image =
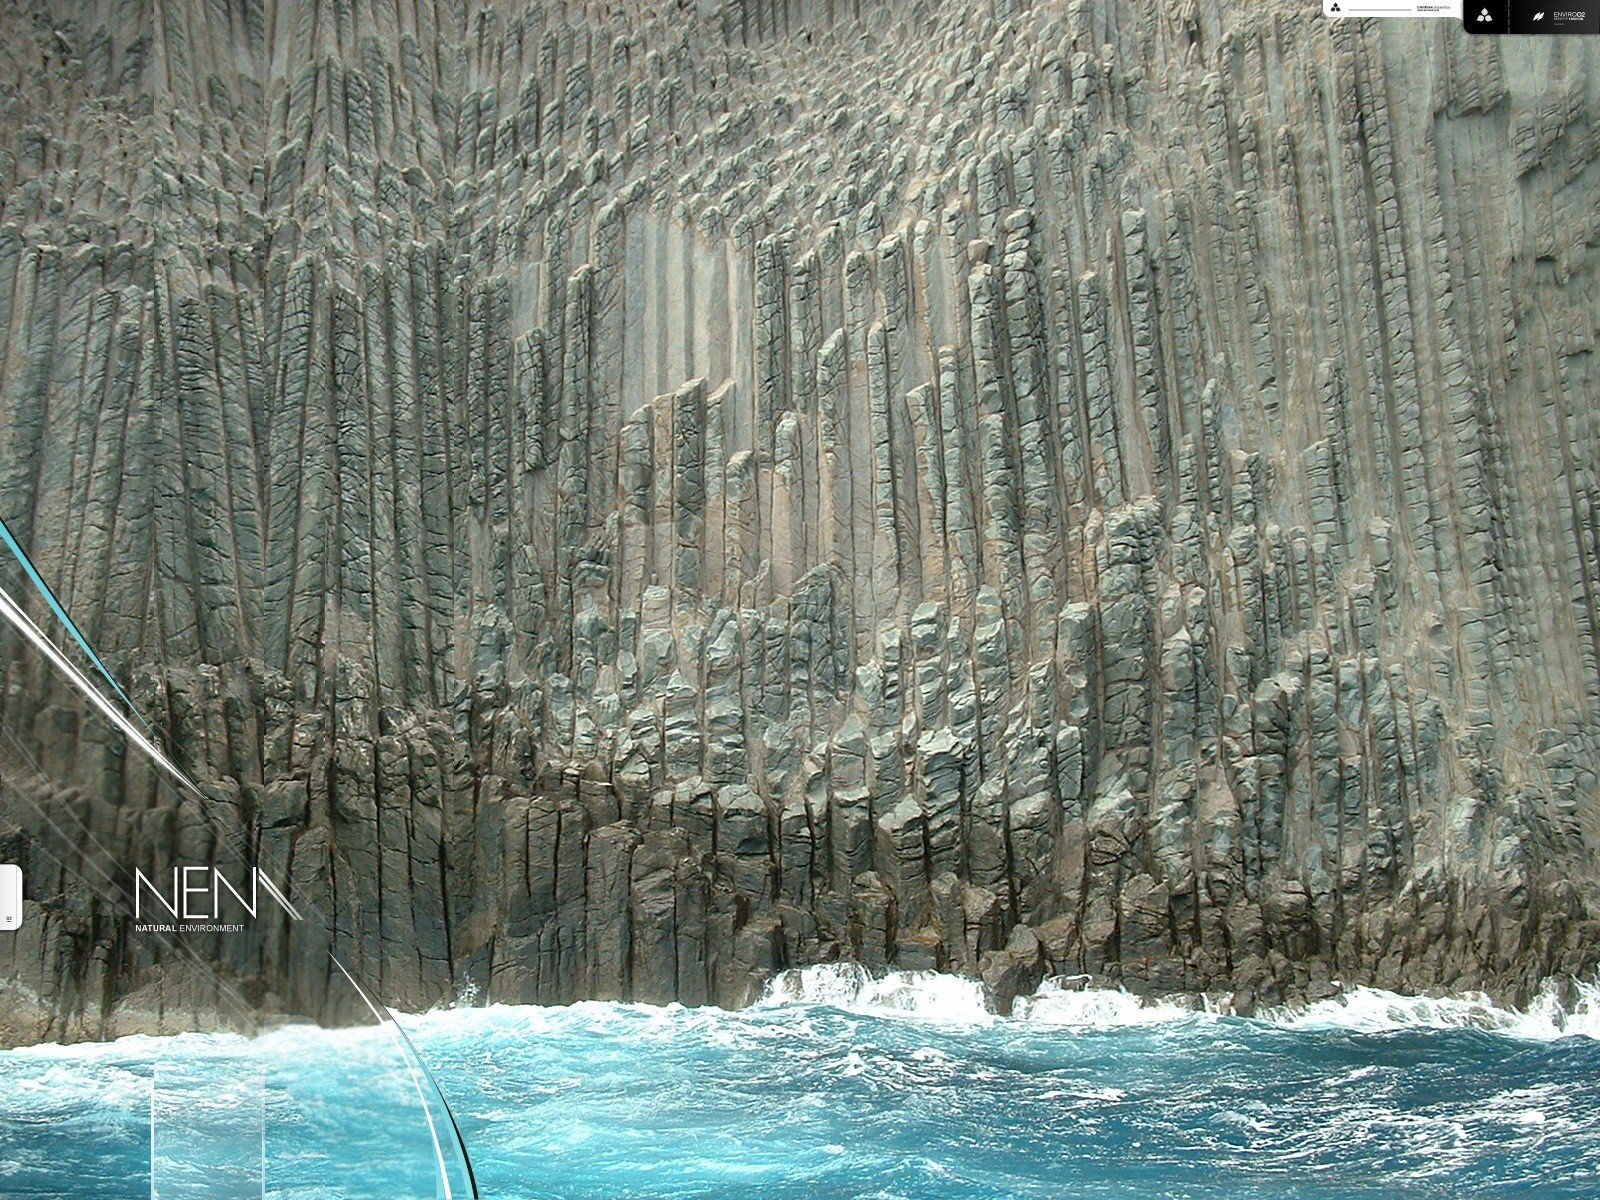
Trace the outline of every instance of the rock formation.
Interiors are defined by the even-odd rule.
[[[1338,978],[1400,988],[1485,987],[1505,996],[1597,962],[1600,820],[1600,52],[1590,39],[1471,39],[1449,21],[1327,22],[1308,0],[71,0],[0,9],[0,511],[213,801],[177,801],[9,641],[2,720],[37,757],[37,776],[0,754],[13,786],[61,786],[76,820],[130,865],[194,861],[232,838],[332,919],[217,938],[222,969],[294,1011],[320,1011],[330,937],[393,1004],[606,998],[738,1004],[775,968],[834,958],[980,974],[1003,1000],[1049,971],[1146,990],[1231,991],[1242,1004],[1315,994]],[[14,797],[3,808],[39,903],[23,931],[0,935],[8,983],[45,1001],[51,1036],[100,1036],[161,972],[160,950],[46,862]]]

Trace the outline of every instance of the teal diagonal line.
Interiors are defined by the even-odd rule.
[[[37,591],[101,675],[120,698],[129,710],[153,735],[154,731],[134,706],[131,700],[90,645],[55,594],[37,570],[29,557],[3,520],[0,518],[0,538],[15,557]]]

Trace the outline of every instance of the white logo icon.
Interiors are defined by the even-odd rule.
[[[1534,15],[1533,20],[1537,22],[1538,21],[1542,21],[1545,17],[1546,14],[1543,12],[1539,12]]]
[[[1484,8],[1479,15],[1478,20],[1485,23],[1492,22],[1492,17],[1488,9]]]
[[[182,866],[173,868],[170,899],[157,881],[153,881],[138,867],[134,872],[134,916],[136,921],[144,920],[142,909],[146,892],[176,921],[186,922],[215,920],[221,916],[224,893],[232,896],[236,906],[253,918],[258,917],[260,893],[263,889],[293,920],[300,920],[301,916],[279,887],[259,867],[252,870],[247,882],[235,885],[216,867]],[[159,918],[159,909],[152,912]]]
[[[19,928],[22,921],[23,899],[23,875],[20,867],[13,864],[0,864],[0,931],[10,931]]]

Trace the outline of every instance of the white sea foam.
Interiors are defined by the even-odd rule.
[[[931,971],[892,971],[878,975],[857,964],[835,963],[784,971],[770,981],[756,1011],[824,1006],[865,1016],[920,1020],[945,1025],[976,1027],[1011,1020],[1042,1030],[1110,1030],[1219,1019],[1202,997],[1143,998],[1121,989],[1082,985],[1082,979],[1046,979],[1034,994],[1017,998],[1011,1018],[997,1016],[980,981]],[[1541,1041],[1578,1036],[1600,1040],[1600,981],[1546,985],[1525,1010],[1501,1006],[1477,992],[1444,997],[1408,996],[1365,986],[1349,986],[1338,996],[1301,1007],[1264,1010],[1252,1019],[1286,1029],[1382,1033],[1413,1029],[1479,1029],[1514,1038]],[[412,1036],[543,1038],[582,1028],[598,1032],[612,1027],[631,1035],[661,1039],[716,1032],[730,1015],[718,1009],[588,1001],[557,1007],[496,1004],[474,1007],[447,1007],[399,1018]],[[392,1034],[373,1025],[336,1029],[291,1023],[249,1038],[223,1033],[191,1033],[174,1036],[129,1035],[110,1043],[38,1044],[0,1053],[18,1059],[104,1059],[141,1065],[181,1047],[193,1053],[291,1052],[320,1045],[393,1054]],[[765,1026],[748,1022],[741,1035],[759,1037]]]
[[[1572,1004],[1564,1004],[1559,987],[1548,981],[1527,1009],[1502,1007],[1480,992],[1440,997],[1408,996],[1365,986],[1351,986],[1338,996],[1297,1009],[1278,1009],[1260,1014],[1263,1020],[1295,1029],[1333,1029],[1372,1033],[1417,1029],[1480,1029],[1522,1039],[1542,1041],[1574,1036],[1600,1038],[1600,983],[1574,982]]]
[[[1342,1030],[1368,1033],[1387,1032],[1413,1028],[1451,1029],[1470,1028],[1512,1033],[1525,1032],[1526,1014],[1496,1005],[1487,996],[1477,993],[1441,997],[1409,996],[1365,986],[1353,986],[1338,995],[1303,1007],[1269,1009],[1259,1014],[1261,1020],[1286,1027],[1311,1030]]]
[[[1254,1019],[1286,1028],[1378,1033],[1412,1029],[1479,1029],[1531,1041],[1576,1036],[1600,1038],[1600,982],[1570,984],[1570,1004],[1562,1002],[1562,989],[1548,983],[1526,1010],[1500,1006],[1479,992],[1443,997],[1409,996],[1365,986],[1351,986],[1338,996],[1301,1007],[1266,1010]],[[917,1018],[952,1024],[987,1024],[998,1020],[979,981],[927,971],[894,971],[878,975],[857,964],[838,963],[784,971],[769,983],[760,1007],[820,1005],[866,1015]],[[1144,998],[1121,989],[1084,986],[1082,979],[1047,978],[1033,994],[1016,999],[1012,1019],[1040,1028],[1101,1030],[1213,1020],[1218,1016],[1201,997]]]
[[[1556,1030],[1558,1036],[1583,1036],[1600,1040],[1600,978],[1592,982],[1576,982],[1574,986],[1575,996],[1570,1006],[1563,1003],[1558,990],[1552,983],[1547,982],[1529,1009],[1529,1016]]]
[[[1191,1004],[1162,1000],[1147,1000],[1124,990],[1076,986],[1077,981],[1057,978],[1045,980],[1032,996],[1018,997],[1013,1016],[1032,1025],[1057,1028],[1105,1030],[1135,1026],[1148,1026],[1195,1019],[1204,1015]]]
[[[784,971],[770,982],[759,1006],[765,1008],[818,1005],[871,1016],[904,1017],[949,1024],[980,1025],[999,1021],[982,984],[976,980],[930,971],[891,971],[880,976],[854,963],[835,963]],[[1016,999],[1012,1019],[1050,1028],[1108,1029],[1194,1019],[1201,1014],[1196,1005],[1172,1000],[1146,1000],[1124,990],[1080,986],[1078,979],[1046,979],[1034,994]]]
[[[962,977],[930,971],[893,971],[878,976],[856,963],[822,964],[783,972],[770,981],[759,1006],[766,1008],[794,1005],[820,1005],[872,1016],[905,1016],[951,1024],[980,1024],[995,1020],[980,982]]]

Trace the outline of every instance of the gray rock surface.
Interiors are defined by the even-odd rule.
[[[1524,994],[1537,978],[1596,964],[1600,770],[1600,52],[1590,39],[1470,39],[1444,21],[1326,22],[1305,0],[678,0],[674,2],[77,0],[0,7],[0,509],[214,802],[175,802],[7,641],[2,713],[91,833],[131,865],[213,855],[232,838],[335,919],[220,939],[211,954],[258,1003],[325,1015],[328,939],[396,1005],[607,998],[740,1004],[777,968],[837,958],[971,973],[1006,1001],[1047,973],[1087,974],[1138,990],[1232,991],[1241,1005],[1320,994],[1336,980]],[[159,950],[13,835],[40,906],[19,934],[0,934],[14,1036],[93,1037],[133,1027],[163,977]]]

